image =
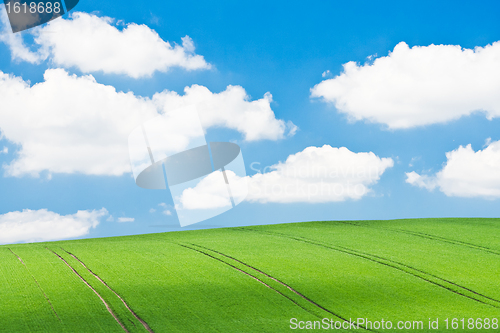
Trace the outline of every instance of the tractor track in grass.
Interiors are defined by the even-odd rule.
[[[317,317],[320,319],[323,319],[323,317],[319,316],[308,309],[299,304],[294,300],[253,275],[223,260],[201,250],[196,248],[195,247],[199,247],[213,252],[228,258],[244,265],[264,275],[281,284],[286,287],[318,308],[333,315],[338,318],[343,320],[349,322],[347,319],[327,309],[311,300],[305,296],[296,291],[292,288],[286,284],[271,276],[241,261],[216,251],[196,244],[188,243],[189,245],[196,246],[192,247],[185,244],[173,243],[178,245],[192,250],[202,254],[218,261],[252,278],[277,293],[281,296],[287,299],[299,307]],[[364,327],[360,325],[360,327],[368,331],[375,332]]]
[[[274,232],[251,229],[252,228],[234,228],[231,230],[256,232],[278,237],[282,237],[322,247],[368,260],[403,272],[423,280],[429,283],[449,291],[458,295],[489,306],[500,309],[500,301],[472,290],[453,282],[442,278],[432,274],[393,260],[340,246],[334,246],[326,244],[310,239],[304,237],[296,236]],[[462,292],[455,290],[450,287],[424,277],[415,272],[428,276],[456,287],[462,290]],[[488,302],[469,295],[463,294],[464,291],[488,300],[493,302]]]
[[[50,249],[46,248],[47,250],[51,252],[55,255],[67,265],[73,272],[76,275],[96,294],[105,306],[108,312],[112,315],[115,320],[122,328],[125,332],[129,333],[125,326],[119,319],[115,313],[113,311],[108,304],[100,294],[82,277],[67,261],[58,254]]]
[[[65,252],[71,256],[76,260],[89,272],[106,287],[117,296],[128,310],[143,326],[148,332],[153,333],[155,332],[150,328],[148,324],[135,313],[121,296],[116,292],[101,278],[86,266],[86,264],[80,260],[77,256],[64,249],[61,246],[61,250]],[[135,326],[133,322],[131,323]]]
[[[22,264],[31,276],[39,289],[42,293],[46,300],[50,306],[53,312],[56,316],[61,323],[61,320],[59,316],[55,310],[50,300],[32,273],[31,273],[26,265],[20,256],[17,255],[12,249],[8,248],[11,253],[17,257],[17,258]]]
[[[301,293],[294,289],[290,286],[282,281],[268,274],[263,271],[248,264],[240,260],[225,254],[219,251],[214,250],[197,244],[190,244],[218,254],[232,260],[237,262],[275,281],[282,285],[294,293],[313,305],[343,320],[347,321],[345,318],[320,305]]]
[[[175,243],[176,244],[180,246],[184,247],[202,254],[218,261],[224,264],[229,266],[234,269],[252,278],[265,286],[270,289],[276,292],[282,296],[286,298],[304,310],[319,318],[318,314],[313,313],[307,309],[303,307],[292,299],[280,292],[261,280],[246,272],[240,269],[235,266],[228,263],[218,258],[207,253],[192,247],[183,244]]]
[[[240,260],[230,256],[218,251],[203,246],[196,244],[191,244],[193,243],[190,244],[213,252],[218,254],[235,261],[256,271],[262,274],[279,283],[285,287],[299,296],[303,298],[312,304],[328,312],[330,312],[329,311],[302,294],[280,280],[244,262]]]
[[[371,228],[371,229],[384,230],[393,232],[406,234],[427,239],[444,242],[477,250],[500,256],[500,251],[483,246],[471,243],[461,241],[453,239],[420,232],[403,229],[397,229],[382,227],[378,227],[358,224],[353,222],[339,221],[341,223],[358,227]]]

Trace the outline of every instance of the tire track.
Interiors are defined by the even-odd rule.
[[[274,232],[257,230],[249,228],[233,228],[233,230],[248,231],[273,235],[279,237],[283,237],[311,244],[333,250],[358,257],[404,272],[432,284],[445,289],[458,295],[489,306],[500,309],[500,301],[472,290],[453,282],[424,271],[415,268],[402,263],[371,254],[339,246],[326,245],[316,241],[307,238]],[[417,272],[431,277],[456,287],[462,289],[462,293],[452,288],[414,273]],[[468,292],[485,299],[494,302],[494,304],[485,301],[463,293],[464,292]]]
[[[54,308],[50,300],[34,276],[29,270],[25,263],[24,262],[12,249],[8,248],[11,253],[17,257],[17,258],[22,264],[31,276],[33,279],[35,283],[44,296],[46,300],[50,306],[53,312],[56,316],[60,322],[62,322],[60,318]]]
[[[121,296],[116,292],[103,280],[96,274],[91,270],[77,257],[73,254],[67,251],[61,247],[61,251],[62,250],[74,258],[98,280],[111,291],[121,300],[124,305],[128,310],[143,326],[148,332],[153,333],[155,333],[153,331],[146,322],[142,319],[135,313]],[[135,326],[133,322],[131,323]]]
[[[230,256],[218,251],[203,246],[196,244],[192,244],[191,242],[191,245],[199,247],[213,252],[228,258],[248,267],[254,270],[279,283],[284,286],[288,289],[309,302],[314,305],[328,312],[330,312],[318,304],[308,298],[302,294],[280,280],[250,265],[245,263],[242,261]]]
[[[387,227],[386,231],[387,230],[395,231],[412,235],[429,239],[434,240],[450,243],[455,245],[459,245],[470,248],[483,251],[489,253],[496,255],[500,255],[500,251],[479,245],[474,244],[457,240],[447,238],[439,236],[414,231],[406,230],[388,229]]]
[[[105,306],[107,310],[113,317],[122,328],[125,332],[130,333],[116,315],[101,295],[83,278],[67,261],[55,252],[47,248],[46,249],[51,252],[55,255],[61,260],[83,281],[99,298]]]
[[[425,233],[403,229],[396,229],[383,227],[379,227],[363,225],[351,222],[343,221],[338,221],[338,222],[354,226],[374,229],[391,231],[393,232],[406,234],[427,239],[440,241],[452,244],[466,247],[500,256],[500,251],[483,246],[471,243],[461,241],[453,239]]]
[[[263,281],[247,272],[244,271],[235,266],[220,259],[205,252],[195,248],[188,246],[184,244],[180,244],[176,243],[177,245],[193,250],[218,261],[233,268],[242,273],[254,279],[277,293],[282,296],[289,300],[304,310],[319,318],[319,319],[323,319],[323,317],[319,316],[308,309],[302,306],[292,299]],[[296,291],[292,288],[286,284],[271,276],[239,260],[226,255],[214,250],[195,244],[188,243],[191,245],[203,248],[231,259],[240,263],[264,275],[281,284],[289,289],[315,306],[333,315],[338,318],[343,320],[349,322],[349,320],[331,311],[316,303],[300,293]],[[368,331],[375,332],[364,327],[360,325],[360,327]]]
[[[202,254],[218,261],[233,268],[234,269],[250,277],[274,291],[286,298],[292,302],[296,305],[300,307],[304,310],[319,318],[320,318],[317,314],[313,313],[307,309],[303,307],[292,299],[280,292],[261,280],[246,272],[240,269],[235,266],[228,263],[218,258],[199,250],[195,248],[190,247],[186,245],[175,243],[178,245],[192,250]]]
[[[345,320],[345,319],[320,305],[294,289],[292,287],[278,279],[256,268],[237,259],[215,250],[200,245],[194,244],[190,244],[211,251],[218,254],[235,261],[252,269],[279,283],[291,291],[304,299],[315,306],[329,313],[334,315],[339,318]]]

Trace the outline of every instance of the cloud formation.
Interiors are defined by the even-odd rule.
[[[266,94],[262,99],[250,101],[244,89],[238,86],[230,86],[223,92],[213,93],[205,87],[196,85],[186,88],[183,96],[171,91],[166,91],[155,94],[152,99],[135,95],[131,92],[120,92],[111,86],[100,84],[90,75],[83,76],[69,75],[64,69],[48,69],[44,75],[44,81],[32,86],[21,78],[0,72],[0,132],[7,140],[20,146],[14,160],[4,167],[7,175],[14,176],[32,175],[37,177],[43,170],[52,173],[79,173],[89,175],[113,175],[118,176],[131,171],[128,152],[128,136],[132,130],[147,120],[183,105],[196,105],[205,128],[218,126],[232,128],[242,133],[247,140],[271,139],[276,140],[286,136],[287,126],[283,120],[276,119],[270,106],[271,96]],[[287,130],[295,131],[295,127],[292,123]]]
[[[210,69],[211,65],[205,61],[203,56],[195,54],[195,48],[193,40],[188,36],[182,37],[182,45],[172,44],[163,40],[156,32],[145,25],[140,25],[133,23],[128,24],[122,29],[118,29],[114,19],[81,12],[69,13],[69,19],[59,18],[41,27],[30,30],[34,37],[34,44],[38,51],[31,51],[24,43],[20,34],[8,33],[7,19],[4,9],[1,14],[5,32],[0,39],[10,47],[13,59],[34,63],[38,63],[43,60],[50,59],[55,65],[67,68],[75,67],[84,73],[101,72],[108,74],[122,74],[134,78],[149,77],[156,71],[165,72],[174,67],[178,67],[188,70],[195,70]]]
[[[24,41],[20,33],[13,34],[11,29],[8,17],[6,11],[4,7],[0,7],[0,42],[4,43],[9,47],[11,54],[11,58],[16,61],[25,61],[30,63],[37,64],[44,60],[48,57],[46,50],[39,50],[36,52],[32,51],[29,47],[25,45]]]
[[[461,146],[457,149],[450,152],[446,153],[447,161],[442,170],[433,175],[421,175],[413,171],[405,174],[407,177],[406,182],[412,185],[423,188],[431,191],[437,188],[448,196],[453,197],[479,197],[489,199],[500,198],[500,141],[490,142],[486,149],[474,151],[470,144],[465,147]]]
[[[311,89],[311,96],[333,104],[338,111],[345,114],[353,121],[365,120],[386,125],[389,129],[401,129],[451,121],[478,111],[484,113],[488,119],[500,117],[500,42],[496,42],[491,45],[469,49],[464,49],[457,45],[435,45],[410,47],[401,41],[387,57],[378,58],[363,65],[359,65],[352,61],[343,65],[344,69],[342,73],[334,78],[322,81]]]
[[[390,158],[381,158],[371,152],[354,153],[344,147],[337,148],[327,145],[320,147],[307,147],[302,151],[289,156],[286,160],[270,167],[272,171],[245,177],[248,184],[248,194],[246,201],[264,203],[313,203],[336,202],[361,199],[372,191],[370,187],[378,182],[383,173],[394,165],[394,161]],[[213,173],[204,179],[193,188],[189,188],[184,191],[180,199],[183,209],[209,209],[227,207],[231,206],[226,186],[222,179],[222,175],[219,171]],[[230,171],[226,171],[227,176],[230,184],[235,184],[242,179]],[[235,198],[247,193],[242,188],[232,187],[232,193]]]
[[[244,88],[240,86],[233,86],[229,85],[226,90],[219,93],[213,93],[207,88],[196,84],[184,89],[184,96],[172,91],[165,91],[154,96],[153,99],[158,106],[165,112],[174,109],[190,105],[197,105],[201,123],[204,128],[217,127],[223,127],[236,130],[243,134],[246,141],[253,141],[266,139],[273,140],[283,139],[286,136],[292,136],[297,132],[297,127],[290,120],[286,123],[282,120],[276,118],[274,113],[271,108],[272,96],[270,93],[266,93],[261,99],[251,101]]]
[[[62,215],[46,210],[48,209],[15,211],[0,215],[0,244],[5,244],[23,242],[34,242],[51,241],[78,237],[88,234],[91,229],[96,228],[99,223],[101,218],[108,215],[107,209],[90,210],[79,211],[75,214],[69,215]]]
[[[117,92],[113,87],[100,84],[91,76],[80,77],[72,75],[61,69],[50,69],[45,72],[43,82],[31,86],[20,78],[0,72],[0,130],[5,138],[21,147],[12,162],[4,167],[7,175],[14,176],[30,175],[37,176],[45,170],[51,173],[80,173],[90,175],[121,175],[130,171],[127,144],[127,137],[130,131],[147,119],[158,114],[152,101],[130,93]]]
[[[249,182],[249,193],[247,200],[261,203],[270,202],[288,203],[299,202],[319,203],[344,201],[349,199],[357,200],[371,192],[370,186],[376,184],[384,172],[395,164],[391,158],[380,158],[372,152],[365,152],[355,153],[344,147],[337,148],[327,145],[320,147],[307,147],[302,151],[289,156],[285,161],[272,166],[271,172],[253,175]]]
[[[281,162],[270,167],[272,171],[245,177],[248,185],[248,192],[247,201],[265,203],[271,202],[278,203],[295,203],[300,202],[311,203],[334,202],[360,199],[372,191],[370,187],[378,182],[383,173],[394,165],[394,161],[390,158],[381,158],[371,152],[367,153],[355,153],[344,147],[338,148],[325,145],[321,147],[308,147],[302,151],[289,156],[285,162]],[[184,190],[180,199],[182,209],[207,209],[231,207],[226,185],[220,171],[216,171],[198,183],[195,187]],[[233,197],[243,199],[247,190],[232,186],[231,188]],[[230,184],[237,184],[242,179],[230,171],[225,170]]]

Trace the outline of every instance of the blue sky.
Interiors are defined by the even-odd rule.
[[[340,155],[336,148],[347,147],[354,162],[363,166],[378,165],[381,173],[373,178],[359,180],[368,191],[361,196],[282,199],[255,196],[223,214],[185,228],[180,228],[170,192],[137,187],[130,173],[91,172],[92,157],[85,168],[69,167],[64,170],[40,167],[37,175],[29,174],[27,165],[15,175],[7,168],[18,160],[28,136],[16,132],[29,131],[17,117],[29,109],[6,112],[14,104],[4,95],[0,95],[0,113],[10,114],[0,119],[0,152],[5,146],[9,152],[0,154],[3,167],[0,179],[0,228],[6,236],[0,239],[3,243],[55,239],[111,236],[225,226],[323,220],[412,218],[421,217],[498,217],[500,192],[500,110],[495,88],[499,87],[500,46],[494,43],[500,40],[499,2],[493,1],[471,2],[392,1],[378,2],[352,1],[348,2],[322,1],[311,3],[285,1],[219,2],[186,1],[182,2],[155,1],[142,3],[82,0],[73,11],[115,20],[108,25],[122,31],[130,24],[144,25],[171,45],[184,46],[187,55],[203,57],[205,63],[192,70],[178,64],[136,77],[125,67],[119,74],[106,67],[91,69],[85,59],[71,59],[56,37],[37,43],[30,31],[19,33],[27,49],[40,57],[32,62],[13,57],[13,44],[7,41],[9,31],[4,29],[0,44],[0,71],[33,84],[44,82],[44,73],[49,69],[62,69],[76,78],[92,75],[97,83],[149,99],[167,89],[183,96],[185,87],[202,86],[215,95],[226,91],[228,86],[240,86],[249,97],[246,102],[264,100],[267,92],[273,96],[269,106],[276,120],[299,127],[293,136],[288,126],[276,139],[265,138],[264,132],[255,140],[245,140],[244,121],[236,126],[219,123],[207,129],[207,141],[232,141],[240,144],[248,176],[253,177],[259,169],[285,162],[290,155],[302,153],[309,147],[315,147],[323,162],[335,166]],[[63,215],[81,228],[74,233],[53,233],[43,228],[52,224],[64,227]],[[40,237],[22,231],[36,220],[43,209],[47,210],[45,226],[40,226]],[[325,85],[325,90],[314,97],[314,87],[324,82],[339,83],[333,88]],[[58,24],[76,22],[77,18],[66,15],[52,22]],[[121,64],[126,53],[113,55],[111,62]],[[50,33],[50,25],[38,36],[59,36],[62,32]],[[95,212],[88,218],[73,217],[78,211]],[[342,65],[353,61],[356,70],[349,74]],[[180,39],[186,36],[194,42],[194,51]],[[49,56],[40,56],[43,45],[52,47]],[[471,57],[463,49],[485,48],[488,52],[471,51]],[[58,104],[55,92],[45,100]],[[134,218],[133,222],[119,223],[118,218]],[[383,158],[392,160],[392,165],[381,165]],[[14,83],[4,77],[4,87]],[[450,72],[461,74],[450,81]],[[82,29],[83,22],[74,24],[75,29]],[[402,41],[409,46],[395,49]],[[232,112],[237,115],[243,111],[235,107]],[[43,145],[50,155],[51,144]],[[88,37],[76,33],[74,39]],[[36,156],[27,160],[37,163]],[[333,149],[320,149],[327,144]],[[460,49],[452,53],[452,45]],[[45,97],[35,103],[44,103]]]

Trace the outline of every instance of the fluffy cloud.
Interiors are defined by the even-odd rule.
[[[322,147],[309,147],[300,152],[289,156],[286,160],[270,167],[271,172],[261,173],[245,177],[248,184],[248,192],[247,201],[265,203],[269,202],[282,203],[306,202],[310,203],[333,202],[344,201],[348,199],[357,200],[371,192],[370,186],[376,184],[385,170],[393,166],[394,162],[391,158],[381,158],[370,152],[353,153],[345,147],[335,148],[328,145]],[[226,185],[223,181],[220,172],[214,172],[199,183],[195,187],[184,190],[180,200],[182,209],[207,209],[227,207],[231,206]],[[245,188],[231,187],[233,197],[243,200],[246,193]],[[230,184],[237,183],[242,179],[227,169],[226,173]]]
[[[446,153],[447,161],[442,170],[431,176],[425,175],[421,175],[413,171],[405,174],[407,177],[406,182],[412,185],[431,190],[437,188],[448,196],[463,197],[479,197],[491,199],[500,197],[500,141],[490,143],[485,149],[475,152],[472,148],[470,144],[465,147],[461,146],[457,149],[450,152]]]
[[[180,67],[189,70],[207,69],[211,67],[201,55],[196,55],[193,40],[188,36],[182,37],[182,45],[172,45],[167,41],[162,40],[156,32],[145,25],[129,24],[120,30],[116,26],[113,19],[80,12],[70,14],[69,19],[60,18],[50,22],[45,26],[33,29],[34,43],[39,49],[35,52],[30,50],[24,45],[20,34],[7,34],[1,39],[10,47],[13,59],[36,63],[49,58],[54,64],[68,68],[75,67],[86,73],[101,71],[105,73],[124,74],[134,78],[151,76],[155,71],[165,72],[174,67]],[[4,26],[8,23],[3,9],[2,19]]]
[[[135,95],[131,92],[125,93],[116,91],[114,87],[97,83],[91,75],[81,77],[69,74],[61,69],[50,69],[45,72],[43,81],[32,86],[21,78],[0,72],[0,131],[5,138],[21,147],[13,161],[4,167],[7,175],[20,176],[27,174],[38,176],[40,172],[46,170],[51,173],[79,173],[91,175],[121,175],[130,171],[130,166],[127,143],[130,132],[146,120],[179,106],[193,104],[198,105],[198,111],[206,127],[217,126],[229,127],[241,132],[247,140],[268,139],[277,139],[285,136],[286,126],[283,120],[277,120],[270,106],[270,95],[255,101],[249,101],[244,89],[240,87],[229,86],[226,91],[217,94],[210,92],[207,88],[196,85],[186,89],[186,94],[182,96],[170,91],[158,93],[151,99]],[[294,126],[290,124],[289,129],[294,130]]]
[[[145,120],[157,115],[157,111],[152,101],[128,93],[118,92],[112,87],[98,84],[92,76],[78,77],[74,75],[69,75],[62,69],[46,70],[44,77],[45,81],[31,86],[20,78],[8,75],[0,72],[0,129],[5,138],[21,147],[14,160],[5,167],[7,175],[18,176],[29,174],[36,176],[45,169],[52,173],[80,173],[94,175],[120,175],[130,171],[128,156],[127,139],[129,132]]]
[[[171,210],[168,209],[169,205],[168,205],[165,203],[161,203],[157,205],[163,208],[162,214],[169,216],[173,215],[172,214]],[[156,212],[156,209],[151,208],[150,211],[152,213]]]
[[[175,92],[166,91],[155,95],[153,99],[158,106],[165,112],[169,110],[189,105],[198,105],[199,115],[203,128],[216,127],[224,127],[236,130],[243,133],[245,140],[250,141],[266,139],[275,140],[283,138],[285,135],[293,136],[298,129],[290,120],[286,123],[282,120],[276,119],[275,115],[270,105],[272,101],[272,94],[267,93],[260,99],[251,102],[246,92],[241,86],[228,86],[226,90],[220,93],[213,93],[204,86],[194,85],[183,90],[185,94],[181,96]]]
[[[0,244],[23,242],[36,242],[57,240],[78,237],[88,234],[89,230],[96,227],[100,222],[101,217],[108,215],[108,211],[104,208],[100,210],[84,211],[79,211],[75,214],[63,216],[45,209],[37,210],[31,210],[27,209],[22,211],[9,212],[0,216]]]
[[[384,124],[393,129],[400,129],[451,121],[478,111],[484,112],[488,119],[500,116],[500,41],[484,47],[477,47],[473,50],[454,45],[409,46],[401,41],[387,57],[377,58],[374,62],[361,65],[351,62],[344,64],[344,70],[340,75],[320,83],[311,89],[311,97],[317,97],[334,105],[338,111],[346,114],[353,120],[365,120]]]
[[[391,158],[381,158],[371,152],[354,153],[344,147],[336,148],[327,145],[320,147],[309,147],[300,152],[289,156],[284,163],[281,162],[271,167],[271,172],[261,174],[259,173],[251,177],[249,184],[249,193],[247,201],[288,203],[299,202],[311,202],[315,203],[343,201],[349,199],[357,200],[369,193],[371,185],[376,184],[386,169],[392,167],[394,163]]]
[[[36,52],[31,51],[25,44],[21,34],[19,33],[14,34],[12,32],[7,14],[4,8],[2,6],[0,9],[0,23],[1,27],[0,34],[0,42],[4,43],[10,48],[11,54],[12,59],[19,61],[24,61],[32,63],[39,63],[47,58],[48,54],[47,54],[46,50],[40,50]]]

